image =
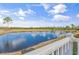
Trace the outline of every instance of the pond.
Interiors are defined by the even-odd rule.
[[[18,51],[19,50],[30,47],[31,46],[32,46],[45,41],[50,40],[57,38],[57,35],[55,33],[51,32],[19,32],[15,33],[9,33],[2,35],[0,35],[0,53],[6,52],[4,53],[9,52]]]

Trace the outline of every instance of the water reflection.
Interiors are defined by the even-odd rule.
[[[8,52],[20,50],[24,48],[26,48],[30,46],[32,46],[41,42],[42,42],[56,38],[57,38],[57,35],[55,33],[51,32],[23,32],[21,33],[8,33],[4,35],[1,35],[0,38],[0,52]]]

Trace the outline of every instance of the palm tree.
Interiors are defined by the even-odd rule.
[[[9,25],[12,21],[13,20],[9,17],[5,17],[3,20],[3,24],[7,24],[8,29],[9,27]]]

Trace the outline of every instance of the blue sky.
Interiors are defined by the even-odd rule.
[[[17,27],[47,27],[50,26],[48,27],[59,26],[64,26],[72,24],[79,25],[79,4],[77,3],[62,3],[64,4],[57,3],[59,4],[55,3],[45,3],[47,4],[43,3],[0,3],[0,26],[5,26],[5,24],[3,24],[3,18],[7,16],[11,17],[13,20],[11,24],[10,25],[10,26]]]

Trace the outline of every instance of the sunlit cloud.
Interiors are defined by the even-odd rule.
[[[76,17],[79,18],[79,14],[77,14]]]
[[[50,10],[49,13],[54,14],[56,14],[63,13],[67,11],[67,6],[63,4],[59,4],[52,7],[54,8]]]
[[[62,15],[55,15],[53,19],[53,20],[58,21],[68,21],[70,18],[70,16]]]
[[[45,10],[48,10],[50,8],[50,4],[46,3],[43,3],[41,4]]]

